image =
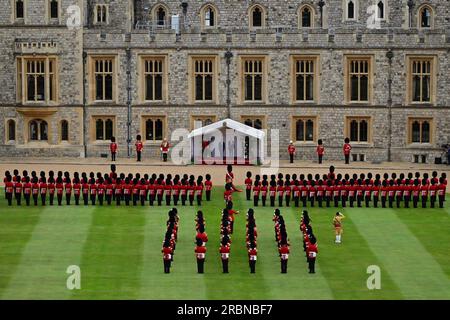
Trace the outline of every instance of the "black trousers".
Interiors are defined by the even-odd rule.
[[[5,196],[7,200],[9,206],[13,206],[12,205],[13,194],[8,192],[8,193],[5,194]]]
[[[349,164],[350,155],[345,155],[345,164]]]
[[[302,203],[303,207],[307,207],[307,198],[308,197],[304,196],[300,199],[302,199]]]
[[[431,208],[435,208],[435,205],[437,198],[436,196],[430,196],[430,206]]]
[[[339,207],[339,199],[340,201],[339,197],[340,196],[334,196],[334,207]]]
[[[326,207],[329,208],[330,206],[331,200],[331,196],[326,196],[325,201],[326,199]]]
[[[270,205],[271,207],[275,207],[275,196],[271,196],[270,199]]]
[[[116,161],[116,152],[112,152],[111,155],[111,159],[112,161]]]
[[[144,207],[146,198],[145,194],[144,195],[140,195],[140,201],[142,207],[143,205]]]
[[[38,204],[38,194],[33,194],[33,201],[35,206],[39,205]],[[12,193],[10,197],[11,199],[12,201]]]
[[[170,273],[171,261],[172,260],[167,260],[163,259],[164,267],[164,273]]]
[[[422,196],[422,208],[426,208],[427,207],[427,203],[428,197],[426,196]]]
[[[133,206],[137,206],[137,204],[139,200],[139,196],[138,192],[137,194],[132,193],[134,194],[132,196]]]
[[[17,205],[21,205],[21,201],[22,195],[21,193],[15,193],[15,197]]]
[[[263,207],[267,206],[266,205],[266,203],[267,197],[266,196],[262,196],[261,199]]]
[[[211,190],[208,190],[204,193],[206,193],[206,200],[209,201],[211,200]]]
[[[62,199],[63,195],[61,194],[57,194],[57,198],[58,206],[61,206],[62,204]]]
[[[78,207],[79,203],[80,195],[78,194],[74,194],[75,205],[77,205]]]
[[[311,207],[314,207],[315,201],[315,197],[313,196],[314,197],[310,197],[309,199]]]
[[[315,273],[315,263],[316,259],[314,258],[308,258],[309,273]]]
[[[162,205],[163,195],[164,194],[158,194],[157,197],[157,205],[160,206]]]
[[[362,195],[358,195],[360,196],[357,196],[357,207],[360,208],[362,207],[363,196]]]
[[[378,208],[378,204],[379,198],[378,196],[374,196],[373,198],[374,208]]]
[[[387,198],[386,196],[382,196],[381,198],[382,208],[386,208],[386,204]]]
[[[137,151],[137,161],[140,162],[141,160],[141,154],[142,152],[141,151]]]
[[[110,205],[111,205],[112,199],[112,195],[107,195],[105,196],[107,204]]]
[[[181,195],[181,200],[182,206],[185,206],[186,205],[187,195]]]
[[[155,194],[150,194],[149,197],[149,205],[152,206],[153,206],[155,198]]]
[[[286,207],[289,207],[290,205],[291,196],[290,195],[286,195],[285,198]]]
[[[222,263],[223,273],[229,273],[228,264],[229,266],[229,259],[222,259]]]
[[[120,195],[116,195],[116,199],[115,197],[116,201],[116,205],[119,206],[120,206],[121,202],[121,196]]]
[[[282,207],[283,205],[283,196],[278,196],[278,199],[279,207]]]
[[[318,204],[321,209],[322,207],[323,197],[322,196],[318,196],[317,199]]]
[[[299,206],[299,197],[297,196],[298,197],[294,197],[294,205],[297,209]]]
[[[250,272],[251,273],[255,273],[256,265],[256,260],[249,260]]]
[[[290,154],[290,163],[293,163],[294,161],[294,154]]]
[[[287,273],[288,260],[286,259],[281,259],[281,273]]]
[[[167,155],[168,157],[167,153],[163,153],[163,161],[166,162],[167,162]]]
[[[71,194],[66,193],[66,204],[69,205],[70,205],[71,198]]]
[[[354,198],[354,196],[350,196],[349,199],[349,205],[350,207],[354,207],[355,196]]]
[[[247,201],[250,201],[251,199],[251,189],[246,189],[246,197]]]
[[[30,194],[24,194],[25,201],[27,206],[31,205],[30,204]]]
[[[393,208],[394,196],[389,196],[388,198],[388,202],[389,208]]]
[[[255,207],[258,207],[259,197],[260,196],[254,196],[253,198],[253,202]]]
[[[198,273],[202,274],[203,272],[204,274],[204,265],[205,259],[201,259],[197,258],[197,265]]]
[[[440,208],[444,208],[445,196],[446,195],[439,195],[439,206]]]
[[[197,195],[196,197],[197,201],[197,205],[200,206],[201,206],[202,198],[202,196],[201,195]],[[169,203],[170,205],[170,200]]]
[[[413,207],[416,208],[418,207],[419,197],[417,196],[413,196]]]
[[[169,195],[166,194],[165,198],[166,206],[170,206],[171,202],[171,197],[170,193]]]
[[[189,195],[189,200],[190,206],[193,206],[194,202],[194,195]]]
[[[41,194],[41,202],[42,206],[45,206],[46,204],[46,194]]]
[[[397,208],[400,208],[401,203],[402,199],[402,196],[396,196],[396,204]]]
[[[50,193],[49,196],[49,202],[52,207],[54,203],[54,193]]]
[[[322,164],[323,159],[323,155],[318,155],[318,160],[319,164]]]
[[[179,201],[179,195],[174,195],[173,198],[174,205],[177,206]]]
[[[96,202],[96,195],[95,194],[91,194],[90,196],[91,204],[94,206]]]
[[[404,206],[405,208],[409,208],[410,196],[405,196],[404,199]]]
[[[89,199],[89,194],[87,193],[83,193],[83,202],[85,206],[88,205]]]
[[[98,194],[97,198],[98,196],[98,198],[99,203],[102,207],[104,199],[104,195],[102,194]]]
[[[342,196],[341,200],[342,204],[342,208],[343,206],[345,209],[346,205],[346,204],[348,200],[348,196]]]

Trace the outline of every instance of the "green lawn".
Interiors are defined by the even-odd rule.
[[[7,207],[1,191],[0,210],[0,299],[450,299],[450,209],[448,203],[446,209],[375,209],[355,208],[342,210],[346,216],[342,246],[334,245],[334,232],[331,221],[336,209],[309,209],[319,246],[319,252],[316,275],[308,274],[299,231],[300,209],[282,208],[291,242],[291,253],[287,274],[280,274],[280,265],[273,233],[272,208],[255,208],[257,223],[259,229],[257,274],[249,274],[245,243],[245,211],[252,204],[246,202],[244,193],[235,195],[235,207],[241,211],[237,218],[230,259],[230,274],[222,274],[218,251],[220,212],[223,204],[221,188],[216,188],[212,202],[205,202],[202,208],[205,213],[209,238],[205,275],[197,274],[194,252],[194,225],[195,207],[179,207],[180,223],[178,242],[171,274],[164,274],[160,250],[163,238],[168,208],[164,207],[67,206],[57,207]],[[69,265],[78,265],[81,270],[81,290],[66,289],[67,269]],[[366,271],[371,264],[381,267],[381,290],[368,290],[366,284],[369,275]]]

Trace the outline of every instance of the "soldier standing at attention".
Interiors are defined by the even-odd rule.
[[[321,164],[322,164],[323,156],[325,152],[325,149],[323,145],[323,142],[320,138],[318,141],[318,145],[316,149],[316,152],[318,156],[318,163]]]
[[[8,175],[5,179],[6,179],[5,184],[5,196],[9,206],[12,206],[13,192],[14,188],[14,184],[12,181],[12,176]]]
[[[252,176],[252,174],[249,170],[246,174],[246,178],[244,184],[245,182],[246,188],[246,197],[247,201],[250,201],[251,199],[251,194],[252,186],[253,182],[251,178]]]
[[[333,224],[335,228],[336,239],[335,242],[336,244],[340,244],[341,242],[341,238],[343,231],[342,225],[342,221],[345,217],[342,213],[338,212],[337,212],[333,220]]]
[[[288,151],[290,159],[290,163],[294,163],[294,158],[296,151],[296,149],[294,145],[292,140],[291,140],[288,146]]]
[[[350,140],[349,138],[345,138],[343,149],[343,151],[345,159],[345,164],[349,164],[350,156],[350,155],[352,148],[350,144]]]
[[[315,272],[315,264],[317,256],[318,251],[317,242],[316,238],[314,236],[310,239],[310,243],[307,248],[308,263],[309,267],[309,272],[310,274],[314,274]]]
[[[141,156],[143,148],[143,144],[141,140],[141,135],[137,135],[137,140],[135,144],[137,156],[137,161],[140,162],[141,162]]]
[[[171,247],[170,242],[168,239],[166,239],[163,245],[162,251],[163,255],[164,271],[164,273],[170,273],[170,269],[172,256],[173,250]]]
[[[222,265],[223,271],[223,273],[228,273],[228,266],[230,250],[230,243],[229,238],[228,236],[224,236],[222,239],[220,249],[219,247],[219,252],[221,256]]]
[[[197,258],[197,267],[199,275],[204,273],[204,265],[206,252],[206,248],[203,244],[203,241],[199,238],[197,238],[196,241],[195,253]]]
[[[112,161],[116,161],[116,154],[118,149],[118,145],[117,145],[115,137],[111,137],[110,149],[111,155],[111,159]]]

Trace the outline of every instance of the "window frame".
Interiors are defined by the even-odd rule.
[[[141,126],[140,130],[142,138],[143,143],[146,144],[160,144],[163,140],[164,138],[168,137],[168,128],[167,115],[163,114],[159,115],[155,114],[156,115],[142,115],[141,118]],[[148,140],[147,138],[146,125],[147,120],[148,120],[152,119],[154,124],[156,119],[157,121],[158,119],[162,120],[162,132],[162,139],[160,140],[156,140],[156,136],[154,140]]]
[[[42,118],[31,118],[27,120],[27,142],[30,143],[48,143],[51,141],[50,128],[48,119]],[[36,122],[38,126],[37,135],[38,133],[38,139],[34,140],[31,137],[31,124],[32,122]],[[46,123],[47,127],[47,139],[39,139],[39,138],[42,134],[41,129],[41,125],[42,123]]]
[[[139,75],[138,90],[139,99],[141,103],[149,104],[168,103],[168,57],[164,54],[158,55],[138,54],[139,71]],[[146,100],[146,76],[145,67],[146,61],[151,60],[162,60],[162,100]]]
[[[315,115],[311,116],[305,115],[306,116],[300,115],[295,115],[291,116],[291,123],[290,140],[292,140],[293,141],[295,145],[316,145],[318,140],[319,130],[318,124],[319,122],[319,117]],[[307,120],[312,120],[313,124],[313,140],[311,141],[306,140],[306,125],[304,128],[304,132],[305,140],[301,141],[302,140],[297,140],[297,121],[300,120],[304,121],[305,124]]]
[[[116,138],[117,126],[117,119],[115,115],[92,115],[91,118],[91,142],[94,144],[109,144],[110,140],[106,139],[106,122],[108,119],[112,121],[112,136]],[[96,130],[96,124],[99,119],[103,121],[103,130],[104,138],[103,140],[99,140],[97,139]]]
[[[191,114],[190,117],[190,129],[191,131],[195,129],[195,123],[196,119],[201,119],[202,123],[206,120],[209,119],[211,119],[213,124],[214,123],[217,122],[217,118],[218,118],[216,114],[212,115],[204,115],[206,114],[201,115]],[[204,124],[203,126],[205,126]]]
[[[315,9],[312,5],[308,4],[302,4],[299,8],[297,13],[298,17],[298,28],[301,29],[311,29],[315,28],[316,13]],[[311,16],[311,26],[307,27],[303,27],[303,11],[306,7],[307,8],[310,10]]]
[[[56,22],[60,23],[61,21],[61,0],[46,0],[46,11],[47,19],[48,23]],[[56,18],[52,18],[51,15],[51,3],[54,1],[56,1],[58,6],[57,11],[58,17]]]
[[[247,12],[248,22],[249,29],[252,30],[262,29],[266,28],[266,17],[267,13],[266,8],[262,5],[258,3],[255,3],[249,7]],[[261,26],[253,26],[253,13],[256,8],[259,8],[261,12]]]
[[[345,119],[344,132],[344,136],[349,138],[351,144],[360,145],[373,145],[373,120],[372,116],[346,116]],[[351,122],[355,119],[358,123],[358,141],[355,141],[351,140]],[[361,141],[360,132],[360,122],[364,120],[366,120],[367,124],[367,141]]]
[[[290,56],[290,86],[291,104],[297,104],[301,105],[308,104],[314,104],[318,103],[320,96],[320,54],[294,54]],[[313,100],[297,100],[297,77],[296,66],[298,61],[312,61],[314,64],[313,96]]]
[[[406,100],[407,104],[412,105],[436,105],[437,85],[437,74],[436,70],[438,70],[438,57],[435,55],[406,55],[406,71],[407,75],[406,94],[407,99]],[[430,61],[431,65],[431,69],[430,86],[431,84],[430,93],[430,101],[413,101],[413,71],[412,73],[414,61]]]
[[[418,7],[416,16],[417,18],[417,28],[420,30],[432,30],[434,29],[435,21],[435,17],[436,15],[433,6],[429,3],[426,3],[422,4]],[[430,12],[430,27],[422,27],[422,10],[423,10],[427,8]]]
[[[410,146],[430,146],[434,144],[435,138],[435,131],[434,118],[432,117],[408,117],[407,122],[408,129],[407,130],[407,145]],[[415,121],[418,121],[420,125],[420,138],[421,142],[413,142],[413,131],[412,126]],[[422,126],[425,121],[429,122],[430,130],[429,135],[430,141],[428,142],[422,142],[422,130],[423,130]]]
[[[23,105],[56,105],[59,101],[59,86],[58,57],[50,55],[46,56],[42,55],[31,56],[30,54],[16,57],[16,101],[21,103]],[[27,73],[27,63],[33,61],[44,61],[44,88],[45,100],[28,100],[28,83],[26,78],[29,73]],[[53,98],[50,94],[51,91],[50,86],[50,75],[53,75]],[[53,71],[50,73],[50,62],[53,62]]]
[[[348,21],[353,22],[357,22],[359,19],[359,0],[347,0],[343,0],[342,4],[343,6],[343,22]],[[350,1],[353,2],[354,6],[354,16],[353,18],[349,18],[349,13],[348,6],[350,2]]]
[[[261,121],[262,128],[256,130],[263,130],[267,129],[267,116],[265,115],[247,115],[243,114],[245,115],[240,115],[240,122],[245,125],[245,121],[248,119],[252,120],[253,124],[252,126],[254,129],[254,121],[260,119]]]
[[[18,0],[11,0],[11,4],[12,8],[11,18],[13,23],[26,23],[27,17],[27,1],[29,0],[21,0],[23,4],[23,17],[19,18],[18,16],[17,18],[17,11],[16,2],[20,1]]]
[[[200,10],[200,14],[201,24],[202,30],[214,29],[218,28],[219,24],[219,12],[216,6],[211,3],[207,3],[202,6]],[[207,26],[206,23],[206,13],[207,9],[211,9],[214,13],[214,25],[212,26]]]
[[[220,68],[220,57],[217,55],[202,55],[197,54],[195,55],[189,55],[188,66],[188,79],[189,77],[188,85],[188,89],[189,91],[188,95],[190,104],[218,104],[218,90],[219,92],[218,84],[218,80],[220,76],[219,72]],[[208,60],[208,59],[212,60],[213,71],[212,74],[212,100],[196,100],[196,80],[195,78],[196,74],[195,67],[196,61],[204,60]]]
[[[89,103],[94,104],[104,104],[109,103],[109,104],[117,102],[118,92],[118,87],[117,89],[118,81],[117,82],[118,74],[118,56],[114,54],[90,54],[88,61],[88,68],[89,76],[88,74],[89,88],[89,96],[88,94]],[[95,62],[98,60],[106,60],[108,59],[112,59],[112,69],[113,67],[112,76],[112,100],[96,100],[96,86],[95,75],[96,75],[95,68]]]
[[[374,87],[374,55],[362,55],[344,54],[344,101],[349,105],[370,105],[373,103]],[[351,88],[352,90],[350,73],[351,61],[368,61],[368,90],[367,101],[357,100],[359,101],[352,101],[351,98]]]
[[[68,120],[66,119],[61,119],[59,122],[59,139],[59,143],[69,143],[71,139],[70,138],[70,124]],[[67,124],[67,139],[63,139],[63,123],[66,122]]]
[[[94,15],[93,24],[96,25],[108,25],[109,23],[109,4],[101,3],[97,3],[94,7]],[[98,18],[98,12],[99,8],[104,8],[105,10],[105,17],[106,21],[99,21]]]
[[[268,68],[270,61],[270,57],[267,55],[239,55],[239,77],[240,81],[239,100],[242,104],[266,104],[268,100]],[[245,74],[246,76],[245,67],[245,61],[260,60],[262,61],[262,79],[261,84],[262,82],[261,95],[261,100],[245,100]]]
[[[15,144],[17,141],[17,120],[13,118],[6,118],[5,121],[5,143],[8,144]],[[14,124],[14,139],[11,139],[10,132],[10,123],[13,122]]]
[[[165,4],[161,3],[156,3],[153,7],[151,11],[151,16],[153,27],[154,28],[158,29],[162,29],[169,28],[171,23],[171,17],[169,9]],[[158,21],[158,12],[161,7],[165,12],[165,17],[164,24],[159,26]]]

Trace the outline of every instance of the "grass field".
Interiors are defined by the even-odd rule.
[[[280,274],[280,264],[273,235],[272,208],[255,208],[259,233],[257,273],[250,275],[245,246],[245,211],[252,204],[246,202],[244,193],[235,195],[235,207],[242,212],[237,217],[230,260],[230,274],[222,274],[218,251],[220,211],[223,205],[221,188],[216,188],[213,201],[202,206],[206,219],[209,238],[205,275],[197,274],[194,252],[194,223],[195,207],[179,207],[180,222],[179,237],[171,274],[163,274],[161,247],[168,207],[91,207],[64,207],[7,207],[1,191],[0,210],[0,299],[450,299],[450,210],[448,202],[446,209],[385,209],[347,208],[342,210],[346,216],[342,246],[334,245],[334,232],[331,221],[336,209],[309,209],[319,246],[319,253],[315,276],[308,274],[301,242],[299,227],[300,209],[282,208],[291,242],[291,252],[287,274]],[[81,270],[81,290],[67,290],[66,285],[67,275],[66,270],[69,265],[78,265]],[[371,264],[381,267],[381,290],[368,290],[366,284],[369,275],[366,271]]]

